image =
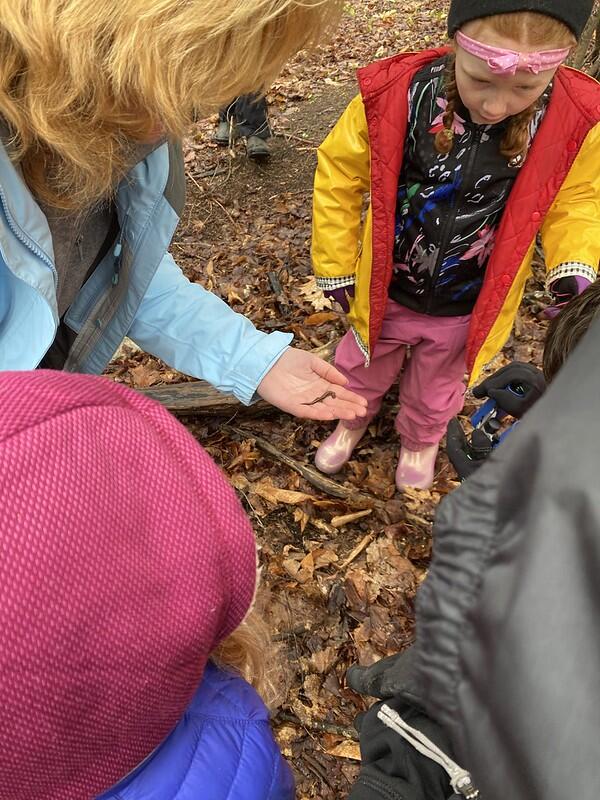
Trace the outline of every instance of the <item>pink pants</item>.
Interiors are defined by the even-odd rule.
[[[412,349],[400,382],[399,395],[400,409],[396,419],[396,428],[406,448],[415,452],[438,442],[444,437],[448,421],[462,409],[464,395],[465,351],[470,315],[453,317],[435,317],[415,312],[389,299],[380,337],[375,347],[369,367],[364,367],[364,358],[351,331],[344,336],[336,350],[335,365],[349,380],[347,388],[365,397],[368,402],[367,417],[344,423],[348,428],[361,427],[372,420],[379,410],[384,396],[399,375],[405,360],[407,345]]]

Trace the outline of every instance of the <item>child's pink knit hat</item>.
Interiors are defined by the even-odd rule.
[[[112,786],[156,748],[178,722],[198,686],[210,651],[240,624],[252,601],[256,579],[255,541],[248,519],[218,468],[187,431],[159,405],[106,379],[40,371],[0,374],[0,709],[0,797],[9,800],[87,800]]]

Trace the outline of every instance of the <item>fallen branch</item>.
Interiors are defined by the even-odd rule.
[[[307,753],[303,753],[303,758],[306,767],[312,772],[315,777],[323,783],[330,789],[332,788],[328,775],[323,766],[314,758]]]
[[[372,508],[334,517],[331,521],[332,528],[340,528],[350,523],[367,516],[372,513]]]
[[[141,393],[161,403],[171,412],[180,416],[200,416],[217,415],[232,416],[238,414],[242,414],[246,416],[257,416],[280,413],[279,409],[262,400],[258,401],[250,406],[244,406],[232,395],[221,392],[203,380],[173,384],[141,390]],[[331,359],[338,341],[334,341],[312,351],[316,355],[327,360]]]
[[[594,36],[597,32],[600,26],[600,5],[598,5],[590,16],[586,25],[580,37],[579,42],[574,52],[569,60],[576,69],[584,69],[584,66],[588,52]]]
[[[349,506],[361,509],[374,508],[386,516],[386,503],[373,496],[342,485],[326,477],[317,470],[287,455],[272,444],[251,431],[240,429],[230,425],[224,425],[222,429],[244,438],[251,438],[259,449],[283,463],[295,471],[311,484],[324,493],[344,500]]]

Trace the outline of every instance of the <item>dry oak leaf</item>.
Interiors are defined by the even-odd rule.
[[[313,275],[303,284],[299,288],[299,293],[311,304],[315,311],[323,311],[323,309],[332,309],[332,304],[331,300],[325,297],[321,289],[317,287],[316,279]]]
[[[300,554],[296,554],[282,562],[283,567],[289,575],[300,583],[303,584],[312,579],[316,569],[322,568],[334,563],[338,560],[338,556],[333,551],[323,548],[317,548],[303,556]]]
[[[369,600],[367,581],[363,569],[355,569],[347,573],[344,585],[346,597],[349,606],[352,610],[357,611],[365,612],[367,608]]]
[[[297,505],[307,500],[314,500],[313,496],[305,493],[296,491],[283,489],[274,485],[269,479],[264,479],[249,486],[251,492],[276,505],[281,503],[289,505]]]
[[[152,366],[147,364],[141,364],[130,370],[130,375],[136,388],[147,388],[160,382],[164,379],[163,374]]]

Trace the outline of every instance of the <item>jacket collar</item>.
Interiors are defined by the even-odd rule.
[[[0,134],[3,140],[0,144],[0,196],[9,227],[22,242],[30,245],[32,249],[40,251],[49,263],[54,264],[54,254],[50,230],[45,216],[38,205],[22,177],[21,170],[12,163],[4,143],[8,134],[5,126],[0,126]],[[3,247],[10,249],[10,237],[3,237]],[[9,260],[11,255],[8,251],[6,255]]]

